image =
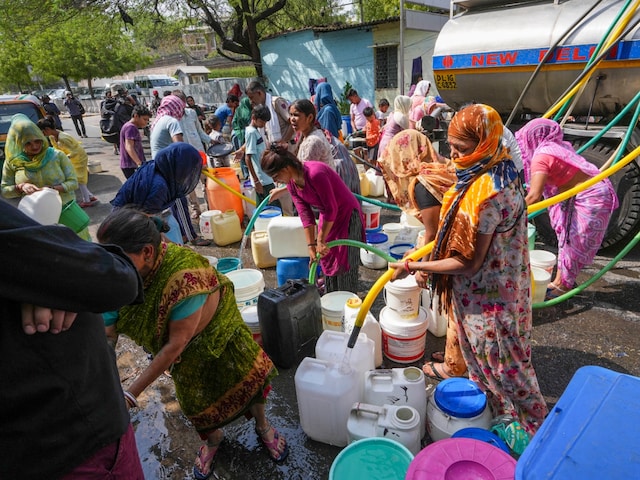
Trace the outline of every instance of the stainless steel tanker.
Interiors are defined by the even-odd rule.
[[[441,30],[434,49],[433,64],[434,79],[439,93],[448,104],[456,108],[465,103],[476,102],[489,104],[511,121],[510,127],[514,130],[527,120],[541,115],[559,100],[580,74],[600,42],[628,2],[620,0],[517,1],[481,0],[452,0],[451,17]],[[564,126],[566,138],[578,144],[595,135],[609,119],[620,112],[640,91],[640,8],[632,7],[625,33],[614,45],[593,73],[573,107],[572,116],[585,118],[585,122],[568,123]],[[611,246],[626,239],[640,228],[640,169],[635,161],[612,178],[621,204],[611,221],[603,246]],[[605,162],[626,132],[627,126],[615,127],[598,143],[582,154],[599,167]],[[640,137],[636,132],[628,148],[638,146]],[[552,54],[546,54],[553,47]]]

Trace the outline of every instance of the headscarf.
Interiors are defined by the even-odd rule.
[[[411,108],[409,116],[410,119],[415,122],[419,122],[425,114],[425,102],[428,91],[430,90],[431,84],[428,80],[421,80],[417,85],[415,90],[411,98]]]
[[[521,151],[525,177],[525,181],[529,184],[531,175],[531,162],[534,156],[540,154],[550,155],[579,169],[586,174],[592,177],[600,173],[598,168],[577,154],[569,142],[563,141],[563,134],[562,129],[558,123],[550,119],[539,118],[531,121],[516,132],[516,138]],[[544,188],[544,196],[548,198],[557,194],[558,187],[546,184]]]
[[[393,116],[395,123],[405,129],[409,127],[409,120],[408,116],[411,109],[411,98],[403,95],[395,96],[394,103],[394,109]]]
[[[416,86],[416,87],[413,93],[412,97],[422,97],[422,99],[424,99],[429,91],[431,86],[431,83],[427,80],[421,80]]]
[[[245,128],[251,123],[251,112],[252,110],[250,98],[246,96],[241,99],[239,104],[234,113],[232,120],[232,126],[234,135],[238,138],[240,145],[244,144]]]
[[[134,205],[141,210],[150,213],[158,213],[172,206],[176,199],[188,195],[195,187],[199,181],[201,170],[201,157],[197,149],[187,143],[181,142],[176,142],[158,152],[153,160],[145,163],[124,183],[111,203],[116,207],[122,207],[126,205]]]
[[[456,181],[455,170],[452,163],[437,153],[426,136],[417,130],[407,129],[396,134],[390,142],[378,161],[384,177],[397,205],[408,214],[420,218],[420,212],[415,199],[415,186],[419,181],[441,203],[444,194]]]
[[[152,131],[159,118],[166,116],[170,116],[178,120],[179,120],[183,117],[185,109],[185,102],[177,96],[171,94],[163,98],[161,101],[157,111],[156,116],[151,126]]]
[[[432,255],[433,260],[453,257],[459,255],[470,261],[474,256],[476,247],[480,207],[513,182],[519,179],[517,170],[502,142],[503,125],[499,115],[494,109],[486,105],[474,104],[460,110],[453,118],[448,129],[448,136],[462,140],[473,140],[479,143],[471,154],[453,160],[456,168],[457,183],[444,195],[435,249]],[[449,305],[452,285],[450,275],[432,275],[432,287],[441,298],[441,305]]]
[[[239,99],[242,95],[242,91],[241,88],[238,83],[235,83],[228,92],[228,95],[234,95],[238,97]]]
[[[7,134],[5,149],[5,161],[12,166],[14,170],[24,169],[30,171],[35,171],[39,170],[47,164],[56,154],[55,150],[51,147],[47,147],[48,143],[47,139],[39,127],[24,114],[17,114],[12,117],[11,124]],[[24,152],[25,143],[35,140],[41,140],[43,147],[41,151],[31,159]]]
[[[342,124],[342,117],[335,101],[331,85],[327,82],[322,82],[317,85],[314,102],[317,113],[317,121],[323,129],[329,130],[334,137],[338,137]]]

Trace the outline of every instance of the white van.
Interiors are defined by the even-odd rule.
[[[134,76],[134,81],[139,87],[143,95],[147,96],[151,95],[152,90],[158,90],[161,97],[164,90],[173,90],[180,83],[174,78],[166,75],[154,74]]]
[[[129,92],[137,95],[141,95],[141,91],[140,86],[136,84],[135,80],[125,79],[112,79],[109,83],[105,84],[105,90],[110,89],[112,85],[117,84],[121,85]]]

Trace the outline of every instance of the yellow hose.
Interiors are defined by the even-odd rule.
[[[569,190],[553,197],[531,205],[527,208],[529,213],[544,209],[551,205],[558,203],[589,188],[600,181],[614,174],[631,162],[640,154],[640,145],[621,160],[621,161],[599,174]],[[364,323],[365,318],[375,300],[386,283],[391,279],[394,269],[390,268],[377,279],[363,300],[362,305],[356,317],[355,327],[361,328]],[[433,241],[405,257],[411,261],[416,261],[430,253],[434,245]]]
[[[217,178],[210,172],[208,168],[206,169],[202,169],[202,173],[206,176],[214,181],[221,186],[235,195],[239,196],[244,200],[255,206],[256,205],[256,201],[244,195],[231,187],[224,182]]]
[[[599,174],[584,182],[562,193],[550,198],[531,205],[528,208],[528,213],[532,213],[563,201],[589,188],[600,181],[614,174],[633,161],[640,155],[640,146],[637,147],[619,162]]]
[[[611,34],[602,49],[605,50],[613,43],[618,42],[618,37],[631,20],[637,9],[640,4],[640,0],[636,0],[628,12],[619,23],[615,30]],[[586,76],[560,100],[543,115],[543,118],[549,118],[553,115],[580,90],[581,90],[588,81],[595,70],[595,68]],[[605,60],[603,58],[599,63]]]

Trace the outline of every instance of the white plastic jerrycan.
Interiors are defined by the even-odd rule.
[[[348,443],[347,423],[352,404],[360,400],[360,390],[352,387],[361,381],[362,373],[349,368],[345,370],[341,365],[326,361],[309,357],[305,357],[298,367],[294,378],[301,427],[310,438],[317,441],[341,447]]]
[[[427,395],[424,376],[421,368],[412,367],[400,368],[371,370],[365,373],[363,403],[381,406],[386,404],[398,406],[403,405],[409,405],[417,411],[420,417],[420,439],[424,436],[426,424]]]
[[[402,444],[415,455],[421,450],[420,426],[421,421],[420,416],[413,407],[406,405],[397,406],[391,405],[377,406],[364,403],[354,403],[349,414],[347,425],[348,434],[350,443],[364,438],[381,437],[394,440]]]
[[[374,341],[374,364],[376,368],[380,367],[383,361],[382,348],[382,331],[379,323],[371,312],[367,312],[364,323],[361,328],[361,333],[363,333],[370,339]],[[351,334],[358,314],[362,304],[362,300],[355,295],[348,299],[344,308],[344,329],[345,333]]]

